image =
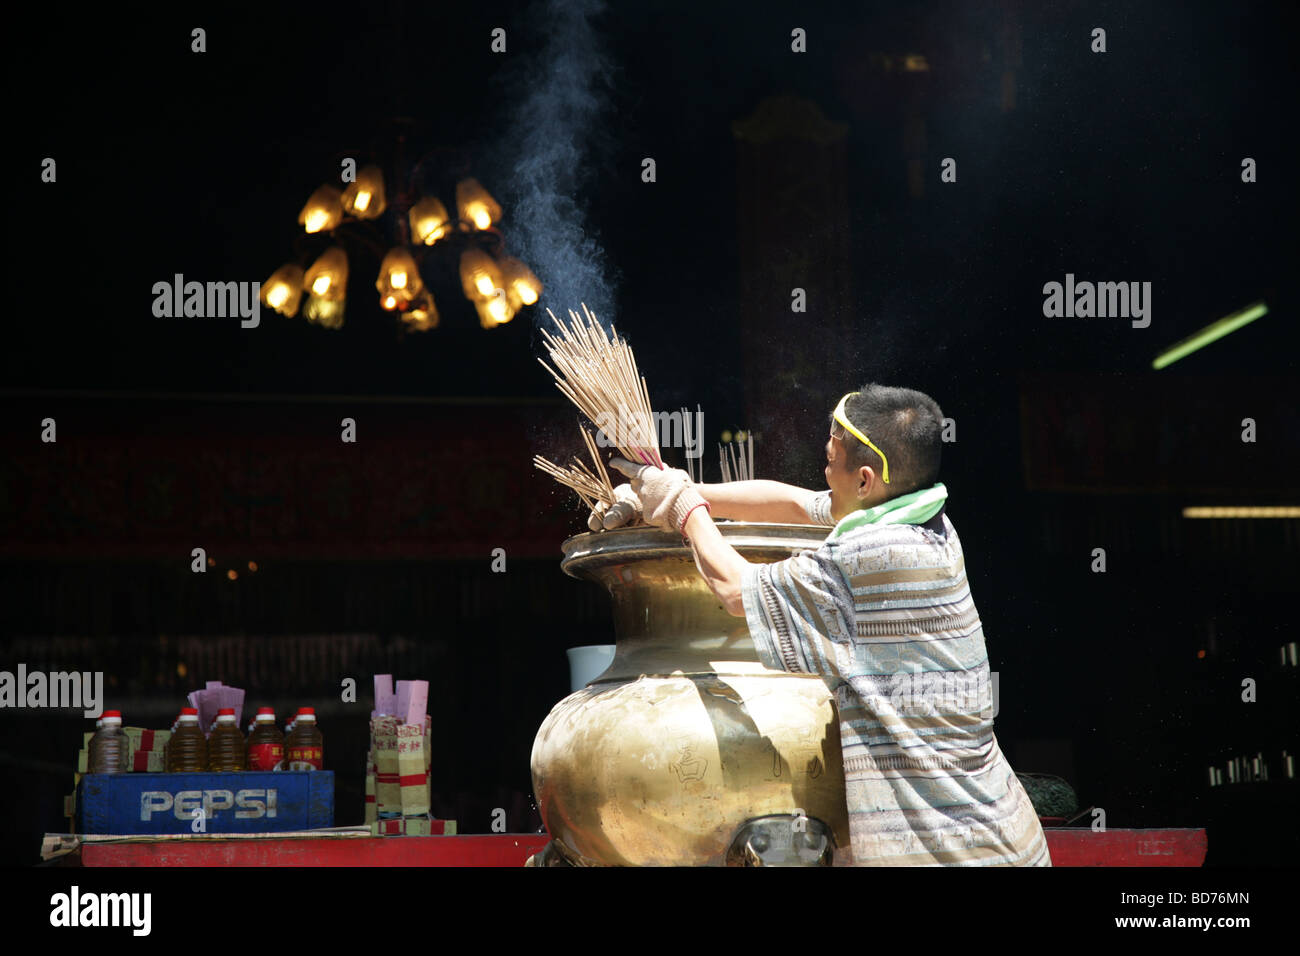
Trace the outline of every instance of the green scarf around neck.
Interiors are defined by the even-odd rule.
[[[947,498],[946,486],[937,482],[934,486],[892,499],[874,507],[853,512],[839,521],[830,534],[830,538],[836,538],[851,530],[870,524],[923,524],[935,516],[943,508]]]

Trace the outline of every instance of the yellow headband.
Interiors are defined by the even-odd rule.
[[[842,397],[835,410],[833,416],[836,422],[842,426],[851,434],[873,450],[881,459],[883,464],[882,479],[884,483],[889,484],[889,468],[887,458],[881,450],[871,442],[869,438],[850,423],[845,414],[846,401],[858,392],[851,392]]]

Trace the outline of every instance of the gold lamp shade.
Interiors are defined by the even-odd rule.
[[[309,320],[330,329],[340,329],[343,323],[345,303],[342,297],[333,299],[309,291],[307,301],[303,308],[304,316]]]
[[[469,249],[462,254],[460,268],[463,290],[466,297],[472,301],[477,302],[494,298],[498,289],[504,289],[505,283],[501,268],[491,256],[479,249]]]
[[[499,264],[504,280],[504,285],[513,311],[517,311],[524,306],[536,304],[543,288],[539,280],[525,264],[513,257],[504,257]]]
[[[423,290],[423,285],[414,259],[408,250],[402,247],[396,247],[388,252],[382,261],[376,285],[383,307],[391,310],[401,303],[412,301],[419,292]]]
[[[457,183],[456,198],[459,218],[470,223],[479,230],[487,229],[501,218],[502,212],[501,207],[476,179],[468,178]]]
[[[342,193],[336,188],[329,185],[322,185],[311,195],[299,214],[298,221],[309,234],[331,231],[339,225],[343,216]]]
[[[372,165],[361,168],[357,173],[356,179],[346,187],[342,194],[341,200],[343,211],[360,219],[374,219],[381,215],[386,207],[383,174],[379,167]]]
[[[410,308],[405,312],[401,313],[401,317],[408,330],[415,331],[424,331],[438,327],[440,317],[431,294],[425,289],[415,297]]]
[[[514,317],[515,311],[510,305],[508,296],[503,292],[490,298],[475,300],[474,304],[480,318],[481,326],[485,329],[491,329],[508,322]]]
[[[449,216],[445,207],[437,197],[425,197],[413,206],[409,213],[409,222],[413,243],[431,245],[443,237],[450,231]]]
[[[287,317],[294,317],[298,310],[303,288],[304,272],[302,268],[294,264],[286,264],[278,269],[262,284],[261,299],[264,304],[278,313]]]
[[[341,301],[345,298],[348,273],[348,263],[346,255],[342,248],[336,246],[328,249],[309,267],[305,274],[304,285],[312,295],[331,301]]]

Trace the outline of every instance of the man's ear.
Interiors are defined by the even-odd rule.
[[[859,497],[862,498],[869,496],[875,484],[875,476],[873,470],[868,466],[862,466],[859,470],[859,483],[858,490],[860,493]]]

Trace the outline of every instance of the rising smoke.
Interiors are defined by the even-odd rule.
[[[516,154],[501,192],[509,197],[511,251],[531,267],[546,288],[534,313],[534,322],[550,325],[546,307],[562,318],[585,302],[607,327],[613,319],[614,283],[601,245],[590,223],[583,188],[590,177],[593,149],[603,137],[599,121],[609,102],[609,63],[592,20],[606,9],[603,0],[538,0],[530,10],[529,28],[545,36],[541,47],[510,74],[511,100],[516,104],[504,142]]]

